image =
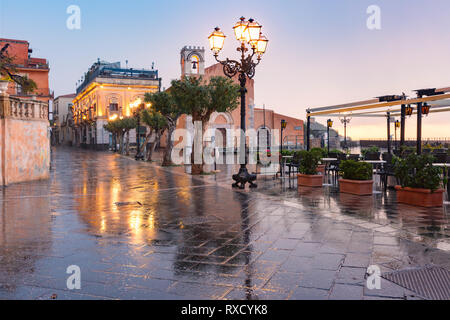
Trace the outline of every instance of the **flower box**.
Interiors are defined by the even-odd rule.
[[[397,202],[414,206],[425,207],[429,208],[436,207],[443,207],[443,197],[444,191],[443,189],[439,189],[433,192],[429,189],[425,189],[413,188],[397,186],[395,188],[397,192]]]
[[[339,180],[340,192],[345,193],[356,195],[364,196],[365,195],[372,195],[373,193],[373,180],[355,180],[341,179]]]
[[[321,175],[312,175],[298,174],[298,186],[315,187],[322,187],[323,185],[323,176]]]

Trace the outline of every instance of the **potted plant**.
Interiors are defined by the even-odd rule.
[[[352,194],[357,195],[373,195],[373,168],[371,164],[363,162],[359,162],[354,160],[347,160],[341,162],[340,167],[341,171],[342,179],[339,180],[340,192]]]
[[[317,173],[323,174],[321,175],[325,177],[325,173],[326,165],[321,163],[321,159],[327,157],[327,152],[325,149],[319,148],[312,148],[311,151],[313,153],[318,157],[319,161],[319,163],[317,167]]]
[[[369,160],[379,160],[380,158],[381,153],[379,152],[379,148],[375,146],[374,146],[361,150],[361,154],[362,153],[364,159]]]
[[[320,158],[316,153],[309,151],[301,151],[298,153],[299,163],[298,186],[317,187],[322,187],[323,183],[323,179],[322,175],[318,174],[317,169],[319,162]]]
[[[411,154],[405,159],[398,158],[394,159],[394,173],[400,184],[394,188],[397,190],[397,202],[422,207],[439,207],[443,206],[443,195],[444,191],[441,187],[442,183],[446,183],[446,178],[441,179],[441,169],[437,167],[433,166],[433,156],[426,154],[421,155]]]

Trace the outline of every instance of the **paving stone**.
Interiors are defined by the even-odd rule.
[[[314,257],[313,262],[313,268],[315,268],[325,270],[338,270],[340,266],[341,266],[343,262],[345,257],[344,255],[336,254],[319,254]]]
[[[366,282],[365,275],[366,277],[367,270],[366,268],[350,267],[342,267],[338,272],[336,280],[336,283],[347,284],[365,284]]]
[[[361,300],[363,296],[363,286],[357,285],[339,284],[335,284],[331,291],[331,293],[329,297],[330,300]]]
[[[369,254],[363,255],[365,254],[360,254],[348,253],[350,254],[346,254],[345,259],[343,263],[343,266],[348,267],[359,267],[366,268],[368,267],[370,262],[370,258],[371,258]]]
[[[327,300],[328,298],[328,291],[319,289],[312,288],[298,287],[293,292],[289,298],[291,300]]]
[[[300,282],[301,277],[298,273],[282,272],[281,271],[274,274],[270,279],[263,287],[263,289],[273,290],[277,291],[290,292],[294,288],[298,286]]]
[[[290,256],[283,264],[280,268],[281,271],[283,271],[295,273],[303,273],[307,271],[312,269],[313,259],[308,257],[307,257]]]
[[[330,290],[334,282],[336,277],[336,271],[322,270],[312,269],[304,274],[301,279],[300,285],[301,287],[321,289],[326,290]]]

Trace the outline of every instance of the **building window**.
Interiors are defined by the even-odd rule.
[[[117,103],[110,103],[109,108],[110,112],[117,112],[119,111],[119,107]]]
[[[23,90],[21,85],[17,84],[16,85],[16,93],[17,95],[21,95],[23,94]]]
[[[71,112],[73,107],[73,104],[69,103],[68,106],[68,112]]]

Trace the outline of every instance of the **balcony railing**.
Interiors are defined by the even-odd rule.
[[[27,120],[48,120],[48,105],[47,103],[35,100],[16,98],[18,97],[9,97],[9,108],[5,106],[6,105],[1,106],[2,112],[2,116],[8,117],[16,119]]]

